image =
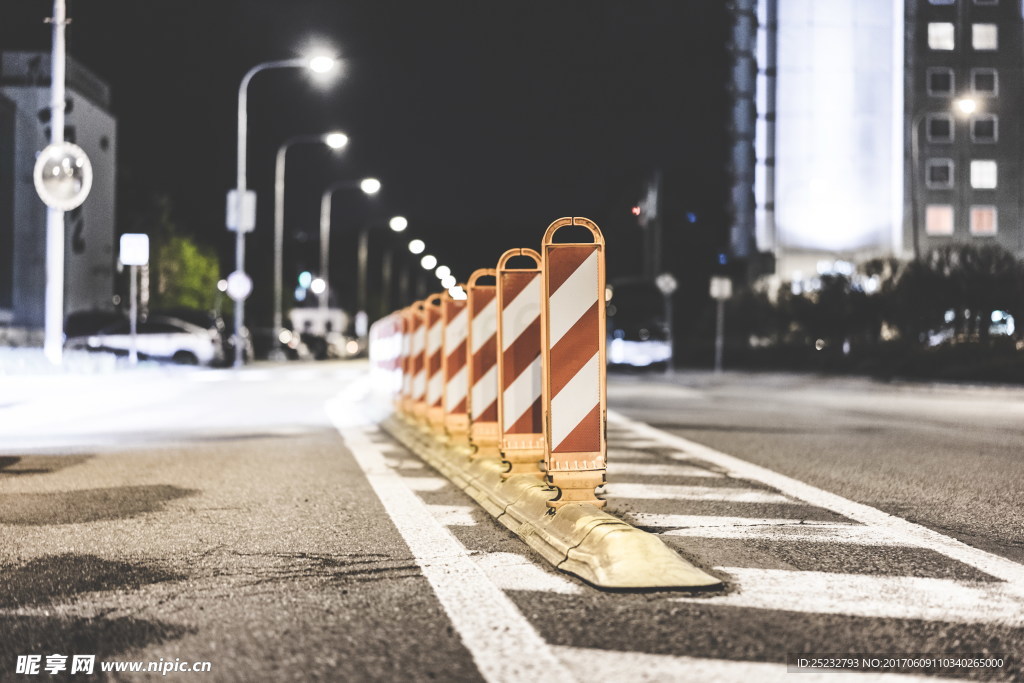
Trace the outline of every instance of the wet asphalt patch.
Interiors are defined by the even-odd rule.
[[[0,498],[0,524],[21,525],[53,525],[124,519],[159,510],[168,502],[196,494],[197,490],[165,485],[141,485],[68,491],[59,491],[40,493],[20,493],[6,494]]]

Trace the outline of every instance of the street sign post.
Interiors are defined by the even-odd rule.
[[[149,235],[138,233],[121,234],[119,256],[122,264],[129,266],[130,288],[129,296],[130,300],[130,331],[129,364],[135,366],[138,362],[137,337],[138,307],[138,291],[137,287],[138,273],[138,267],[149,264]]]
[[[732,282],[729,277],[713,276],[710,282],[710,296],[717,301],[714,371],[719,374],[722,370],[722,360],[724,344],[724,304],[732,295]]]
[[[247,233],[254,231],[256,220],[256,191],[247,190],[240,194],[238,190],[228,190],[226,206],[226,225],[229,230],[237,232]]]

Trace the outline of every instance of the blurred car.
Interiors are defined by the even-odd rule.
[[[223,361],[225,352],[218,332],[170,316],[152,315],[146,321],[138,323],[136,347],[140,358],[167,360],[181,364],[215,365]],[[130,322],[126,320],[121,320],[93,334],[68,338],[65,347],[69,349],[79,349],[110,352],[120,355],[128,354],[131,346]]]
[[[664,368],[671,359],[671,338],[664,314],[664,296],[653,282],[631,279],[614,282],[610,287],[610,297],[607,301],[607,361],[610,366],[622,366],[638,368]]]

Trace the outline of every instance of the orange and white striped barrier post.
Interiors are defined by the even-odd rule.
[[[410,419],[413,417],[413,407],[414,381],[416,373],[416,355],[414,351],[416,335],[418,328],[418,316],[414,309],[414,305],[410,305],[401,311],[404,332],[403,339],[403,382],[398,405],[399,410],[402,415]]]
[[[397,318],[397,327],[399,334],[397,369],[399,373],[399,378],[394,403],[395,409],[400,413],[405,414],[405,403],[411,390],[410,355],[410,348],[411,336],[410,332],[411,322],[408,309],[403,309],[392,314]]]
[[[543,477],[540,464],[545,455],[545,442],[543,430],[540,317],[541,313],[541,256],[533,249],[512,249],[504,253],[497,263],[497,291],[498,311],[497,322],[499,355],[498,360],[499,395],[498,410],[501,433],[500,451],[507,467],[502,477],[525,474]],[[509,261],[517,257],[526,257],[534,262],[533,268],[508,268]]]
[[[605,241],[597,225],[588,219],[573,217],[556,220],[548,227],[542,242],[543,297],[542,304],[542,343],[546,448],[545,465],[548,481],[560,491],[548,505],[556,508],[569,503],[589,503],[603,508],[605,501],[596,498],[594,490],[605,482],[607,458],[606,430],[605,271]],[[554,243],[554,238],[559,229],[570,225],[581,226],[589,230],[593,237],[593,243]]]
[[[442,368],[444,380],[444,395],[443,399],[444,427],[451,443],[459,445],[469,445],[469,417],[467,412],[468,392],[467,343],[469,314],[466,299],[455,300],[449,293],[442,299],[442,323],[444,327]]]
[[[470,423],[470,440],[475,449],[474,457],[497,457],[499,453],[497,347],[496,311],[497,307],[495,284],[486,285],[479,282],[484,277],[496,278],[496,271],[492,269],[479,269],[473,272],[467,283],[469,323],[467,340],[469,353],[468,374],[469,391],[468,400]]]
[[[443,401],[444,380],[443,371],[443,325],[441,307],[443,294],[436,294],[427,298],[425,303],[427,328],[426,333],[425,359],[426,367],[425,423],[436,435],[443,435],[444,422]]]
[[[425,353],[427,331],[426,316],[426,301],[420,301],[412,304],[414,325],[413,337],[411,346],[413,377],[409,416],[415,421],[425,420],[426,406],[425,400],[426,396],[427,374]]]

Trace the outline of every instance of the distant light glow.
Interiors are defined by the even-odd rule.
[[[686,214],[686,218],[689,223],[693,224],[697,222],[698,218],[697,214],[693,212],[689,212]]]
[[[451,275],[451,271],[449,267],[444,265],[436,267],[435,274],[439,279],[443,279]]]
[[[333,57],[325,55],[318,55],[310,59],[308,63],[309,68],[316,73],[326,73],[332,71],[337,66],[338,60]]]
[[[448,292],[452,299],[457,300],[467,300],[467,294],[463,288],[459,285],[455,285],[455,286],[448,288]]]
[[[318,295],[323,294],[326,289],[326,282],[321,278],[316,278],[312,280],[309,288],[314,294]]]
[[[455,277],[450,275],[448,275],[441,279],[441,284],[445,289],[449,289],[457,284],[457,281]]]
[[[437,260],[434,256],[427,254],[422,257],[420,262],[422,267],[427,270],[433,270],[437,264]]]
[[[359,352],[359,345],[357,341],[353,340],[349,340],[346,344],[346,350],[348,353],[353,355]]]
[[[298,279],[299,286],[305,289],[309,288],[313,280],[312,274],[308,271],[304,271],[299,274]]]
[[[965,115],[969,115],[973,113],[977,110],[977,101],[972,98],[961,98],[956,101],[956,107],[959,112]]]
[[[409,243],[408,247],[410,252],[414,254],[418,254],[422,253],[425,249],[425,244],[422,240],[418,239],[414,239]]]
[[[227,279],[220,279],[217,284],[217,289],[221,292],[227,292]]]
[[[293,333],[288,330],[281,330],[278,337],[280,343],[282,344],[289,345],[293,338]]]
[[[390,229],[395,232],[401,232],[405,230],[408,226],[408,221],[405,217],[401,216],[395,216],[389,220],[389,225]]]
[[[331,148],[337,150],[341,149],[347,145],[349,140],[346,134],[339,132],[333,132],[324,136],[324,142]]]
[[[367,178],[360,181],[360,188],[365,194],[372,195],[380,191],[381,187],[381,184],[379,180],[375,178]]]
[[[633,206],[631,210],[631,213],[635,216],[640,216],[641,212],[641,207],[639,206]]]

